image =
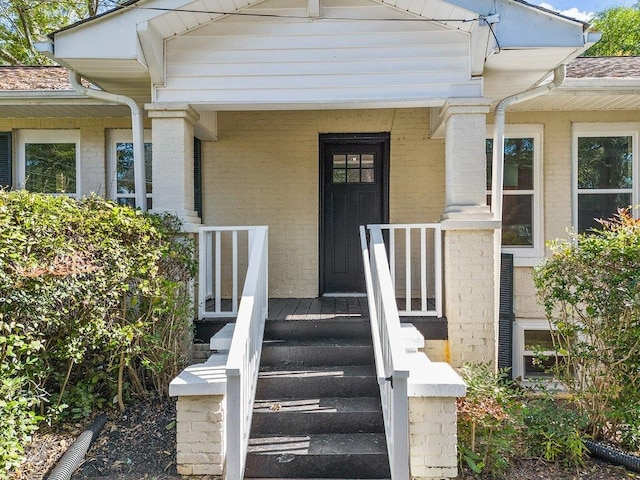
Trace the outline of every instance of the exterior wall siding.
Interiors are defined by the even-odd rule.
[[[282,106],[293,103],[307,105],[326,103],[337,105],[346,102],[363,102],[369,104],[391,101],[407,106],[425,105],[430,101],[436,104],[441,98],[480,96],[482,83],[471,75],[469,37],[465,32],[426,22],[405,22],[410,16],[405,12],[385,5],[358,0],[322,2],[322,22],[309,22],[307,18],[307,1],[299,0],[285,4],[276,0],[269,0],[248,8],[245,13],[264,16],[230,16],[170,38],[166,44],[166,83],[155,90],[155,101],[207,102],[216,105],[239,105],[241,109],[249,105],[261,104]]]
[[[203,157],[204,225],[268,225],[270,238],[270,296],[275,297],[307,297],[317,295],[319,274],[319,133],[356,133],[391,132],[390,191],[390,222],[438,222],[444,206],[444,141],[429,139],[428,109],[305,111],[273,112],[218,112],[219,138],[218,142],[203,142]]]

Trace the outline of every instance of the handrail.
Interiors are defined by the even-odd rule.
[[[243,478],[251,424],[265,323],[268,311],[268,246],[267,227],[252,227],[249,231],[249,257],[246,277],[226,366],[227,386],[225,430],[226,442],[226,480],[239,480]]]
[[[365,228],[360,228],[362,254],[364,262],[372,337],[384,419],[388,453],[392,480],[405,480],[409,478],[409,455],[408,394],[407,383],[409,375],[409,367],[404,346],[395,295],[381,229],[380,225],[370,225],[369,229],[371,252],[367,247]]]
[[[390,272],[393,285],[398,294],[404,294],[405,308],[399,312],[403,316],[432,316],[441,318],[443,314],[442,243],[441,225],[437,223],[426,223],[422,224],[385,224],[377,225],[380,229],[388,231]],[[404,288],[397,284],[397,266],[404,266]],[[419,238],[419,250],[415,253],[412,246],[412,234],[415,232]],[[397,263],[396,258],[403,247],[404,251],[404,263]],[[396,232],[404,230],[404,241],[396,242]],[[412,300],[415,296],[420,300],[420,308],[412,309]],[[414,280],[412,276],[413,268],[418,268],[420,277]],[[430,244],[432,249],[427,249]]]

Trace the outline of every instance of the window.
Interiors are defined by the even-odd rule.
[[[524,383],[529,383],[533,381],[549,381],[553,379],[547,369],[563,361],[563,357],[558,355],[555,350],[549,325],[546,320],[525,320],[517,319],[514,325],[513,378],[521,378]]]
[[[375,183],[374,172],[374,154],[333,154],[332,183],[336,184],[341,183]]]
[[[618,208],[625,208],[638,202],[637,185],[637,157],[638,124],[575,124],[573,130],[573,172],[574,182],[573,223],[577,231],[581,233],[598,226],[596,219],[606,219],[615,214]]]
[[[109,149],[107,174],[109,197],[122,205],[136,207],[134,166],[132,134],[131,130],[110,130],[109,135]],[[151,135],[150,131],[145,130],[144,134],[145,140],[144,144],[147,209],[152,209],[152,145],[150,141]]]
[[[544,248],[542,213],[542,161],[541,157],[542,147],[542,125],[510,125],[506,127],[504,154],[503,204],[502,221],[502,240],[503,252],[513,254],[517,267],[535,263],[543,256]],[[491,203],[493,139],[487,138],[486,143],[487,171],[487,204]],[[493,132],[492,125],[487,132]]]
[[[25,189],[33,192],[79,196],[79,143],[80,133],[75,130],[21,130],[19,134],[18,175],[18,184]]]

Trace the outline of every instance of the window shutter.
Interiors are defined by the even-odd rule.
[[[511,370],[512,366],[513,332],[514,312],[514,303],[513,299],[514,293],[513,276],[513,254],[501,254],[500,284],[500,298],[499,321],[498,344],[498,368]]]
[[[12,188],[12,160],[11,149],[12,145],[10,132],[0,132],[0,188]]]
[[[202,220],[203,213],[202,210],[202,153],[201,140],[194,137],[194,186],[194,209]]]

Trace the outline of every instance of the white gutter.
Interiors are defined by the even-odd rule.
[[[501,221],[502,217],[503,203],[503,199],[504,153],[505,117],[507,108],[512,105],[540,96],[558,88],[564,81],[566,74],[566,67],[564,64],[557,67],[554,71],[553,81],[526,91],[505,98],[499,102],[495,110],[493,142],[492,173],[491,204],[491,210],[495,220]]]
[[[94,98],[128,106],[131,111],[132,123],[133,145],[134,173],[135,195],[136,207],[143,211],[147,211],[146,194],[146,189],[144,141],[143,117],[140,107],[132,98],[86,87],[81,84],[81,75],[69,69],[69,79],[72,86],[77,92],[88,97]]]

